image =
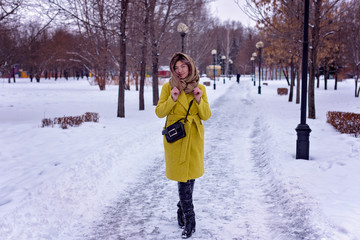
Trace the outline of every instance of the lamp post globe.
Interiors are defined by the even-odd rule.
[[[256,47],[259,51],[259,79],[258,94],[261,94],[261,58],[262,48],[264,47],[264,43],[261,41],[260,41],[256,43]]]
[[[216,49],[213,49],[211,52],[211,53],[213,56],[213,70],[214,84],[213,86],[215,91],[216,88],[216,81],[215,74],[216,60],[216,56],[217,52]]]
[[[186,35],[189,31],[189,30],[188,26],[183,23],[179,23],[177,27],[177,30],[180,34],[182,38],[182,52],[184,52],[184,39]]]

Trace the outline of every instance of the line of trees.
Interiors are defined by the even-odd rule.
[[[146,70],[151,68],[153,96],[153,105],[157,104],[159,96],[158,83],[158,72],[159,66],[167,65],[173,53],[181,50],[181,38],[176,29],[179,23],[185,23],[190,29],[185,38],[185,52],[194,58],[201,73],[205,73],[207,65],[212,64],[211,49],[217,49],[217,63],[221,63],[221,56],[225,55],[227,60],[233,60],[233,73],[250,74],[252,70],[250,58],[255,50],[255,43],[261,39],[265,44],[263,53],[266,69],[283,69],[290,88],[289,101],[293,101],[293,96],[296,95],[296,103],[300,102],[300,90],[304,4],[304,0],[247,0],[247,13],[257,20],[257,29],[245,27],[239,22],[221,22],[210,15],[208,4],[210,0],[87,0],[37,0],[40,4],[29,4],[22,0],[1,0],[0,17],[0,72],[10,76],[16,64],[40,81],[40,76],[74,76],[90,72],[94,75],[100,90],[106,90],[106,81],[113,76],[119,77],[118,117],[125,117],[124,98],[126,86],[126,73],[131,73],[136,80],[136,90],[139,90],[139,111],[144,109],[144,90]],[[325,76],[324,87],[327,88],[327,81],[330,72],[335,75],[335,90],[339,75],[349,74],[355,78],[355,96],[359,97],[360,87],[358,83],[360,47],[359,37],[360,33],[360,2],[355,0],[310,0],[311,4],[310,12],[309,97],[309,118],[315,118],[315,88],[320,86],[320,73]],[[27,12],[37,11],[39,18],[28,21],[23,20]],[[230,68],[227,61],[226,68]]]
[[[233,72],[244,73],[249,73],[251,69],[250,57],[251,53],[250,49],[259,38],[256,29],[249,27],[244,27],[240,22],[229,22],[223,23],[211,16],[208,4],[210,0],[187,0],[183,1],[165,0],[49,0],[41,0],[41,9],[35,9],[45,14],[40,18],[25,22],[19,21],[24,15],[20,8],[25,8],[25,2],[18,0],[6,0],[10,8],[5,11],[9,14],[0,21],[0,72],[10,76],[17,64],[40,81],[40,76],[59,76],[81,74],[89,71],[94,75],[100,90],[105,90],[108,78],[115,76],[119,77],[119,94],[118,117],[125,117],[124,100],[124,92],[126,88],[126,72],[131,73],[136,80],[136,88],[139,92],[139,110],[144,110],[144,93],[145,74],[147,69],[151,69],[153,93],[153,105],[157,104],[159,96],[158,83],[158,72],[159,66],[167,65],[174,52],[181,51],[181,38],[176,29],[179,23],[185,23],[190,29],[185,38],[185,52],[194,58],[201,72],[205,73],[207,65],[212,64],[211,49],[217,49],[219,64],[222,54],[234,62]],[[26,6],[29,11],[36,11],[30,6]]]
[[[310,0],[309,47],[309,66],[308,117],[312,119],[316,119],[315,104],[315,85],[318,89],[320,85],[320,75],[324,75],[324,88],[327,89],[327,83],[330,73],[335,76],[335,80],[334,89],[337,90],[337,83],[339,78],[353,77],[355,82],[355,97],[359,97],[360,89],[358,81],[360,73],[360,40],[360,2],[356,0],[351,0],[347,1],[343,0]],[[249,13],[253,18],[257,19],[257,26],[260,31],[261,38],[265,43],[264,54],[265,62],[268,67],[276,66],[285,69],[290,68],[290,74],[286,75],[290,88],[289,101],[293,101],[293,88],[297,81],[296,96],[296,103],[300,103],[300,82],[303,36],[304,4],[304,0],[246,0]]]

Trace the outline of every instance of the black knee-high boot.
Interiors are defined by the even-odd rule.
[[[190,180],[186,183],[180,182],[178,184],[180,203],[184,218],[185,222],[185,226],[183,231],[182,234],[182,238],[189,238],[195,231],[196,222],[195,221],[195,215],[192,197],[193,190],[194,186],[194,181],[196,180]]]
[[[179,201],[177,205],[178,206],[177,215],[178,225],[181,227],[179,228],[184,228],[185,224],[184,217],[180,201]]]
[[[178,209],[177,212],[177,218],[178,224],[182,230],[185,226],[185,221],[184,216],[181,205],[180,200],[177,204]],[[193,191],[194,185],[195,180],[191,180],[193,181],[190,181],[191,193],[192,195]]]

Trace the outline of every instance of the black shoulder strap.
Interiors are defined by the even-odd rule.
[[[187,120],[187,117],[189,113],[189,111],[193,103],[194,99],[192,100],[191,101],[189,107],[187,111],[186,118],[185,116],[184,124]],[[166,128],[167,118],[166,116],[165,128]],[[179,121],[182,119],[178,120]]]
[[[187,111],[186,118],[185,116],[184,124],[187,120],[187,117],[189,113],[189,111],[193,103],[194,99],[190,102],[190,103],[189,107]]]

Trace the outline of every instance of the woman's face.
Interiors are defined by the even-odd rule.
[[[182,79],[187,77],[189,74],[189,68],[187,64],[185,62],[181,61],[177,61],[175,65],[175,71],[178,76]]]

